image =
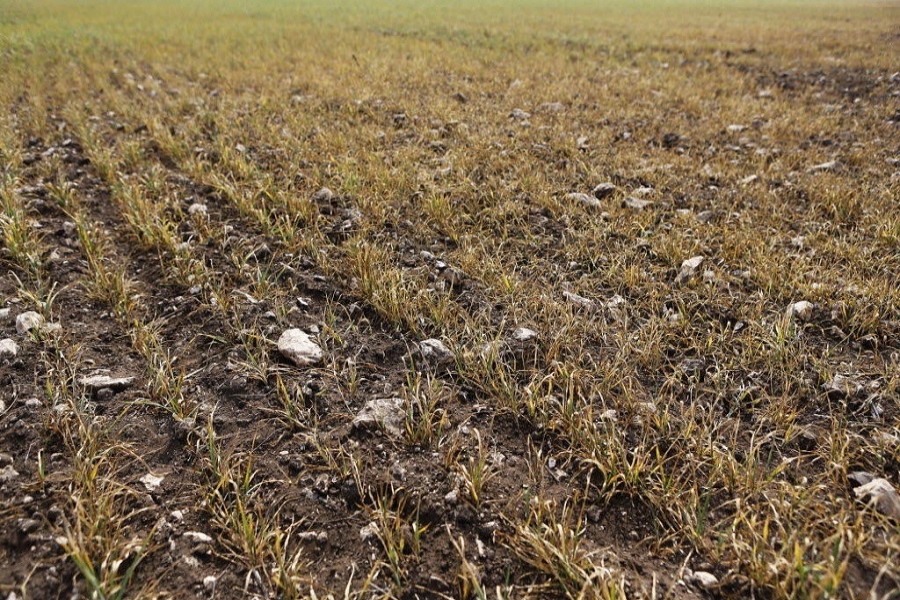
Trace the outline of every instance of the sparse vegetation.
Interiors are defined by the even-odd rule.
[[[897,38],[900,10],[893,2],[679,1],[366,2],[72,2],[8,0],[0,8],[0,259],[0,594],[14,598],[683,598],[900,599],[900,408],[900,128]]]

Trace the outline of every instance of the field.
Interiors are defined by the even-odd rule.
[[[900,3],[879,1],[613,0],[125,1],[0,1],[0,596],[10,600],[64,598],[403,598],[900,599],[900,24]]]

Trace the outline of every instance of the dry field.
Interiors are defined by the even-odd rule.
[[[890,2],[511,0],[122,1],[2,0],[0,18],[0,597],[10,599],[277,598],[900,599],[900,5]]]

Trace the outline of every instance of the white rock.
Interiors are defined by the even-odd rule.
[[[568,193],[565,197],[567,201],[579,203],[588,207],[597,208],[603,205],[596,197],[584,193],[574,192],[572,193]]]
[[[10,308],[3,308],[1,309],[0,310],[0,320],[4,321],[10,318],[11,310]]]
[[[318,191],[314,193],[311,199],[315,202],[326,202],[331,201],[334,197],[334,193],[330,189],[326,187],[321,187]]]
[[[188,209],[188,214],[192,216],[198,215],[201,216],[206,216],[208,213],[208,209],[206,205],[201,203],[192,203]]]
[[[560,102],[546,102],[538,106],[538,110],[542,112],[549,112],[556,113],[561,112],[565,109],[565,105]]]
[[[565,290],[563,292],[563,297],[570,303],[579,306],[583,308],[590,308],[594,306],[593,301],[576,293]]]
[[[675,280],[675,284],[681,284],[692,278],[696,273],[700,266],[705,260],[703,256],[695,256],[685,260],[682,264],[679,272]]]
[[[616,191],[617,187],[613,183],[609,182],[601,183],[593,188],[592,193],[597,199],[602,199],[611,195]]]
[[[213,539],[208,535],[204,533],[195,531],[189,531],[182,533],[183,537],[190,539],[197,542],[204,543],[212,543]]]
[[[741,179],[739,183],[742,185],[748,185],[758,180],[759,176],[754,174],[745,177]]]
[[[424,359],[429,363],[433,365],[439,365],[451,362],[454,358],[453,354],[441,340],[432,338],[423,341],[419,343],[419,349]]]
[[[513,109],[509,115],[512,118],[516,120],[523,121],[529,119],[531,116],[531,114],[523,110],[517,108]]]
[[[170,513],[170,515],[174,521],[178,522],[182,522],[184,519],[184,512],[181,510],[175,510]]]
[[[319,345],[312,341],[309,335],[299,329],[289,329],[282,333],[277,343],[278,350],[283,356],[298,366],[307,366],[319,363],[323,357],[323,352]]]
[[[143,483],[147,490],[151,492],[158,489],[165,477],[161,477],[156,476],[151,473],[148,473],[140,478],[140,482]]]
[[[374,429],[381,428],[389,435],[395,437],[401,436],[403,432],[406,418],[406,402],[401,398],[386,398],[368,401],[352,422],[353,426],[360,429]]]
[[[709,589],[719,584],[717,577],[710,573],[703,571],[695,571],[687,577],[688,581],[695,584],[704,589]]]
[[[8,465],[0,469],[0,484],[5,483],[11,481],[19,476],[19,473],[13,469],[12,465]]]
[[[34,329],[44,328],[45,320],[43,316],[33,311],[27,311],[18,315],[16,319],[16,329],[19,334],[24,334]]]
[[[459,490],[454,488],[454,489],[447,493],[444,497],[445,502],[450,505],[456,505],[458,502],[459,494]]]
[[[637,210],[641,210],[650,206],[653,204],[652,201],[636,198],[632,196],[628,196],[623,201],[623,206]]]
[[[788,306],[786,313],[789,318],[794,318],[800,321],[808,321],[812,318],[815,307],[813,303],[804,300],[793,303]]]
[[[880,512],[896,520],[900,520],[900,496],[892,484],[887,480],[883,478],[875,478],[867,483],[858,487],[854,488],[854,493],[858,499],[866,502]]]
[[[612,310],[617,308],[622,305],[626,304],[627,302],[621,295],[616,294],[604,303],[605,308]]]
[[[378,532],[378,527],[376,523],[372,522],[362,527],[359,531],[361,541],[365,541],[372,538],[377,538]]]
[[[522,342],[527,342],[534,339],[538,336],[537,332],[528,328],[520,327],[513,331],[512,337],[515,341]]]
[[[15,357],[18,353],[19,348],[15,341],[9,338],[5,338],[7,339],[0,340],[0,358],[11,358]]]
[[[822,386],[823,389],[829,396],[837,398],[854,396],[862,391],[863,387],[861,383],[851,377],[840,374],[835,374],[831,379],[825,382]]]
[[[213,591],[215,589],[217,581],[217,577],[213,575],[210,575],[203,578],[203,587],[209,591]]]
[[[739,133],[745,130],[746,126],[745,125],[737,124],[732,124],[727,127],[727,131],[730,133]]]
[[[839,165],[838,161],[829,161],[824,163],[818,164],[808,168],[806,172],[813,173],[830,171],[834,171]]]
[[[111,377],[107,375],[98,374],[82,378],[77,382],[90,391],[98,391],[102,389],[111,389],[115,391],[120,391],[128,388],[135,382],[135,377]]]

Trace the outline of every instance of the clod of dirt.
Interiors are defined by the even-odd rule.
[[[444,365],[450,363],[453,359],[453,354],[442,341],[432,338],[420,342],[419,347],[420,352],[424,360],[431,365],[436,366]]]
[[[592,193],[596,199],[600,200],[607,197],[611,195],[616,191],[617,187],[613,183],[609,182],[601,183],[593,188]]]
[[[278,350],[283,356],[298,366],[308,366],[316,364],[322,360],[323,354],[321,347],[313,341],[307,333],[294,327],[283,332],[277,343]]]
[[[804,322],[808,321],[812,318],[815,307],[815,305],[808,301],[799,301],[789,305],[787,309],[787,316]]]
[[[27,311],[18,315],[16,319],[16,331],[20,334],[24,334],[34,329],[42,329],[46,321],[43,316],[33,311]]]
[[[854,492],[857,498],[874,507],[877,511],[894,519],[900,520],[900,496],[890,482],[883,478],[875,478],[865,484],[854,488]]]
[[[11,358],[15,357],[18,353],[19,348],[15,341],[9,338],[5,338],[7,339],[0,340],[0,358]]]
[[[703,256],[695,256],[685,260],[682,264],[679,272],[675,280],[675,284],[678,285],[683,284],[695,276],[699,267],[705,260]]]
[[[133,385],[135,377],[112,377],[105,375],[94,375],[79,379],[78,383],[91,392],[99,392],[100,390],[109,389],[115,391],[121,391]]]
[[[399,437],[403,432],[406,415],[406,402],[401,398],[387,398],[368,401],[352,422],[353,427],[360,429],[382,429],[391,436]]]
[[[838,161],[830,161],[823,163],[812,166],[807,169],[807,173],[814,173],[832,171],[836,170],[839,166]]]
[[[632,196],[628,196],[623,201],[623,206],[629,208],[637,210],[641,210],[648,207],[654,203],[652,201],[636,198]]]
[[[603,205],[598,199],[591,195],[577,192],[575,192],[566,194],[565,199],[571,202],[579,203],[592,208],[598,208]]]

